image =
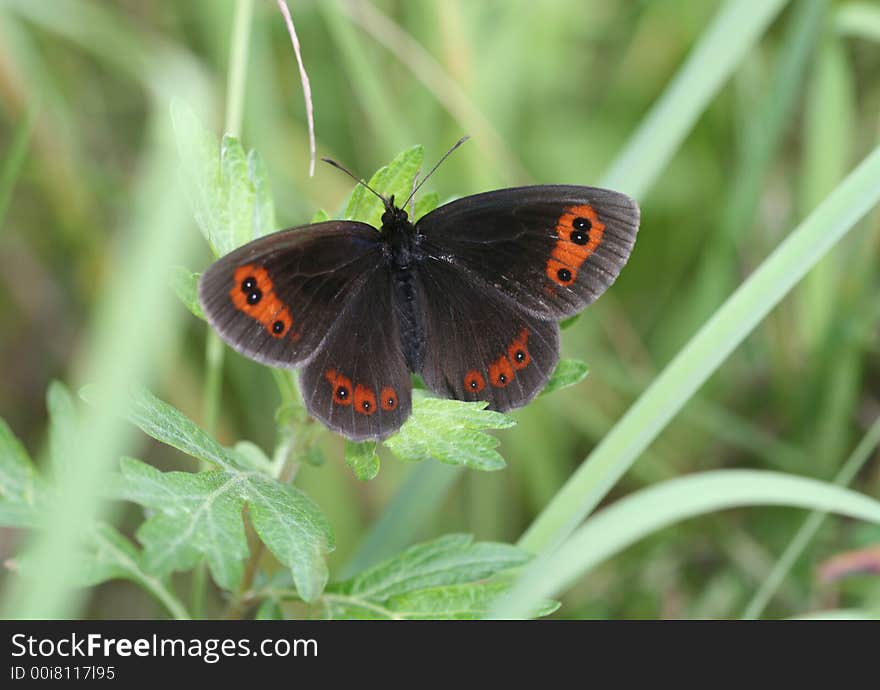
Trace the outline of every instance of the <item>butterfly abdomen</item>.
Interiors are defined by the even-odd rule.
[[[393,268],[393,278],[394,304],[397,315],[403,352],[408,366],[411,371],[418,371],[424,361],[425,345],[425,339],[424,326],[419,316],[419,309],[420,297],[418,293],[418,288],[412,268]]]

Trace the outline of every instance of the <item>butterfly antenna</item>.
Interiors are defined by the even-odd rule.
[[[424,183],[426,182],[437,169],[454,151],[470,138],[470,137],[466,135],[459,139],[440,159],[429,172],[415,187],[407,200],[402,206],[405,207]]]
[[[414,218],[415,214],[415,205],[413,197],[415,193],[417,181],[421,171],[420,167],[413,179],[412,186],[412,190],[408,200],[410,208],[409,214],[410,218]]]
[[[340,170],[345,173],[380,199],[381,199],[386,207],[389,205],[389,201],[382,195],[369,186],[369,184],[357,176],[344,166],[329,158],[322,158],[321,160]]]

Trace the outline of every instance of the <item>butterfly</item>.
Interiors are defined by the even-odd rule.
[[[405,209],[409,200],[400,206],[358,181],[383,200],[381,228],[350,220],[332,220],[284,230],[257,239],[216,260],[199,279],[199,300],[208,321],[226,343],[243,355],[270,366],[300,368],[300,387],[308,412],[331,429],[352,440],[384,439],[396,432],[412,413],[412,373],[419,374],[427,387],[437,395],[465,401],[486,401],[491,409],[505,411],[525,405],[542,390],[559,360],[560,320],[575,315],[598,298],[613,283],[633,250],[640,218],[637,202],[620,192],[586,186],[544,185],[501,189],[464,197],[436,208],[413,223]]]

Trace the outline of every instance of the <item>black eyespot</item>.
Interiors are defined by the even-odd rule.
[[[244,293],[249,293],[255,288],[257,284],[256,279],[252,276],[247,276],[241,284],[241,291]]]
[[[391,397],[389,397],[386,401],[388,407],[392,407],[394,406],[396,402],[395,398]]]
[[[284,330],[285,326],[284,322],[280,320],[273,322],[272,329],[273,333],[277,334],[281,334]]]
[[[259,289],[255,288],[253,291],[248,294],[246,299],[247,303],[252,305],[256,304],[260,301],[262,297],[262,293]]]
[[[507,378],[506,374],[500,374],[499,376],[499,380],[501,383],[505,383],[507,382]]]
[[[336,390],[336,395],[339,399],[344,400],[348,398],[349,392],[347,388],[343,386],[339,386]]]
[[[517,362],[522,362],[526,358],[525,354],[522,350],[518,350],[515,354],[515,358]]]
[[[561,282],[566,283],[570,282],[572,278],[571,271],[565,268],[562,268],[557,271],[557,276]]]
[[[367,411],[370,410],[371,406],[371,403],[368,401],[364,401],[362,404],[362,408]]]
[[[477,389],[478,385],[476,381],[477,380],[471,380],[470,385],[471,389]]]
[[[572,225],[576,230],[589,231],[592,226],[591,220],[582,217],[578,217],[573,220]]]
[[[584,245],[588,243],[589,239],[589,235],[585,232],[581,230],[574,230],[570,235],[571,241],[579,245]]]

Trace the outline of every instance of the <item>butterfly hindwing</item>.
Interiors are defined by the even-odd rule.
[[[625,194],[599,188],[557,185],[547,185],[499,190],[462,198],[437,208],[416,223],[416,231],[423,236],[423,246],[428,255],[455,267],[481,290],[500,291],[537,316],[556,320],[573,315],[597,299],[614,281],[631,253],[639,225],[639,207]]]
[[[425,330],[425,347],[420,372],[427,386],[438,395],[469,401],[486,400],[490,408],[502,411],[522,406],[538,394],[547,382],[559,359],[559,327],[555,321],[542,319],[517,306],[513,301],[496,292],[483,290],[469,281],[457,268],[442,261],[428,260],[419,267],[420,300]]]
[[[228,344],[241,353],[265,364],[284,367],[296,366],[312,357],[328,333],[342,306],[359,291],[370,274],[377,269],[380,248],[378,231],[367,224],[347,221],[332,221],[283,231],[255,240],[222,257],[203,274],[199,282],[199,298],[208,321]]]
[[[393,306],[392,274],[387,267],[377,265],[359,290],[338,313],[335,323],[319,351],[302,370],[300,379],[302,393],[309,412],[329,427],[353,440],[384,439],[399,429],[411,412],[411,379],[403,349],[397,315]]]

